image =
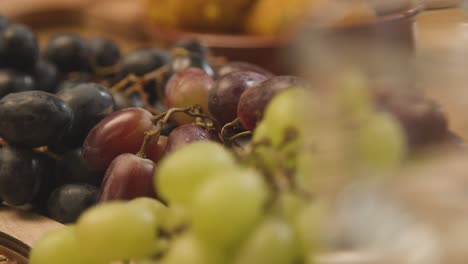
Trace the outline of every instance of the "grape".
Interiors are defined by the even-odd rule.
[[[314,108],[313,107],[314,104],[312,94],[305,89],[295,88],[291,87],[289,90],[282,92],[273,98],[265,110],[263,122],[265,122],[267,126],[266,137],[270,139],[272,144],[276,146],[283,142],[286,137],[288,137],[288,133],[294,133],[296,134],[293,139],[301,142],[306,134],[305,130],[310,128],[310,124],[307,121],[312,118]]]
[[[125,153],[127,154],[122,154],[113,160],[106,172],[101,187],[101,195],[99,201],[104,202],[114,200],[130,200],[139,197],[156,197],[152,184],[153,180],[155,165],[151,160],[142,158],[133,154]]]
[[[238,71],[245,71],[254,72],[262,75],[268,78],[270,78],[274,76],[272,73],[256,65],[246,62],[245,62],[232,61],[227,63],[218,69],[217,74],[221,77],[230,73]]]
[[[74,71],[87,71],[89,66],[88,61],[89,53],[84,42],[78,35],[71,33],[61,33],[53,36],[49,39],[46,45],[44,52],[44,57],[49,61],[54,64],[60,71],[66,73]]]
[[[185,234],[182,236],[177,238],[173,243],[170,248],[168,253],[164,257],[161,264],[221,264],[226,263],[224,255],[218,251],[212,249],[206,245],[200,240],[195,237],[191,234]]]
[[[222,125],[232,121],[237,118],[237,106],[242,93],[249,88],[268,78],[266,76],[253,72],[241,71],[237,71],[221,76],[216,82],[214,86],[210,91],[208,101],[208,107],[210,112]]]
[[[40,91],[27,91],[7,95],[0,100],[0,116],[2,117],[0,121],[0,135],[9,143],[21,146],[36,147],[52,144],[59,141],[72,124],[73,116],[72,110],[59,98],[54,95]]]
[[[283,264],[295,263],[294,261],[297,256],[297,242],[292,228],[282,220],[273,218],[268,218],[263,221],[243,244],[234,260],[233,264],[256,263]]]
[[[49,217],[61,223],[68,223],[75,222],[83,211],[97,203],[99,192],[97,188],[91,185],[85,184],[67,184],[55,189],[49,197],[47,209]]]
[[[211,245],[224,249],[231,249],[240,243],[254,227],[261,218],[268,195],[268,191],[266,186],[263,181],[262,176],[251,170],[231,170],[225,169],[223,173],[218,177],[212,178],[201,184],[199,190],[195,194],[193,199],[192,218],[192,227],[196,236]]]
[[[64,89],[57,93],[57,96],[63,100],[72,110],[74,114],[73,122],[71,127],[64,137],[62,141],[66,146],[77,147],[81,145],[91,129],[100,121],[105,117],[113,112],[115,107],[113,97],[107,89],[96,83],[83,83],[77,85],[71,89]]]
[[[47,92],[54,92],[58,86],[59,78],[59,74],[57,69],[54,64],[44,60],[40,60],[36,65],[34,72],[35,85],[35,89]]]
[[[130,74],[134,74],[138,76],[141,76],[154,70],[168,63],[169,61],[169,55],[166,51],[154,48],[150,49],[139,49],[132,51],[122,58],[121,62],[121,72],[119,76],[124,77]]]
[[[169,153],[186,145],[199,141],[204,141],[211,140],[215,141],[217,138],[213,136],[214,135],[199,125],[188,124],[187,125],[183,125],[176,128],[170,133],[167,142],[166,153]]]
[[[215,76],[215,72],[204,56],[200,54],[194,53],[190,53],[188,54],[180,54],[173,57],[170,63],[170,76],[171,76],[179,72],[189,68],[198,68],[205,72],[208,76],[213,77]]]
[[[167,108],[186,107],[197,105],[201,106],[203,113],[207,114],[209,113],[208,106],[208,94],[214,83],[213,79],[202,70],[195,68],[187,68],[173,75],[167,84],[165,95],[166,95],[165,104]],[[182,113],[178,113],[172,116],[173,120],[180,124],[185,124],[190,123],[195,119]]]
[[[23,25],[15,24],[10,24],[0,32],[0,42],[2,45],[0,52],[2,59],[2,64],[21,70],[29,70],[33,68],[39,56],[39,48],[36,36],[30,29]]]
[[[0,98],[10,93],[16,92],[27,91],[33,90],[35,88],[35,84],[34,80],[31,76],[13,71],[8,69],[0,69]]]
[[[148,147],[146,153],[147,158],[151,160],[155,163],[157,164],[163,157],[166,151],[168,140],[169,139],[165,136],[160,136],[156,139],[154,137],[148,145]]]
[[[29,149],[10,147],[12,146],[3,146],[0,150],[0,195],[1,199],[11,205],[22,205],[30,203],[37,197],[42,187],[48,188],[46,186],[41,186],[50,175],[52,163],[44,156],[34,152]]]
[[[98,264],[98,262],[91,261],[90,259],[84,259],[82,254],[79,249],[79,242],[76,237],[75,227],[71,226],[64,226],[47,233],[44,237],[35,242],[30,254],[29,261],[30,264],[61,264],[65,263],[70,264],[81,264],[85,263],[90,264]]]
[[[62,183],[87,183],[96,186],[100,186],[103,177],[102,173],[91,171],[86,165],[83,160],[81,156],[81,147],[76,149],[70,150],[64,153],[61,159],[57,161],[55,173],[58,179],[57,180]]]
[[[135,50],[126,55],[121,61],[121,67],[120,78],[123,78],[130,74],[141,76],[157,69],[165,65],[169,62],[169,56],[167,52],[156,48],[150,49],[141,49]],[[157,83],[154,81],[149,81],[144,87],[145,92],[149,95],[148,101],[152,104],[156,103],[157,98],[157,94],[156,90],[157,86],[163,84]]]
[[[327,211],[327,209],[323,201],[317,200],[312,202],[306,207],[302,210],[296,219],[295,224],[293,227],[299,243],[299,248],[303,257],[307,257],[311,254],[315,254],[317,252],[321,250],[321,245],[323,245],[323,237],[324,222]]]
[[[390,113],[397,118],[401,125],[404,129],[408,143],[411,147],[415,147],[429,144],[434,142],[438,142],[446,136],[448,129],[448,123],[447,119],[436,103],[419,95],[402,96],[400,95],[386,96],[383,94],[377,94],[377,105],[379,109]]]
[[[88,255],[94,259],[99,259],[103,264],[114,260],[146,257],[152,253],[157,236],[158,219],[156,219],[152,211],[145,207],[139,206],[132,206],[125,203],[117,202],[101,204],[89,209],[80,216],[76,226],[76,232],[82,254]]]
[[[293,76],[276,76],[260,83],[259,84],[248,89],[241,95],[237,110],[237,114],[243,127],[251,131],[253,131],[257,124],[262,118],[267,105],[274,96],[283,90],[294,87],[307,87],[303,80]]]
[[[120,50],[117,44],[111,40],[106,38],[97,37],[87,40],[85,44],[90,53],[89,60],[90,58],[90,65],[98,68],[103,67],[107,67],[115,65],[119,62],[120,56]]]
[[[58,84],[54,90],[55,94],[62,90],[72,88],[79,84],[84,83],[91,82],[93,81],[93,77],[90,73],[84,72],[73,72],[73,74],[69,74],[69,75],[66,80],[63,81]]]
[[[170,120],[165,124],[164,128],[161,131],[161,135],[168,136],[169,136],[169,135],[174,129],[178,127],[179,126],[172,121]]]
[[[143,207],[147,209],[153,213],[155,218],[158,219],[158,224],[162,225],[169,220],[169,210],[171,210],[159,201],[158,200],[146,197],[139,197],[128,202],[129,207],[130,206],[139,206]]]
[[[381,169],[391,168],[399,164],[405,156],[406,150],[406,141],[402,130],[397,121],[391,115],[384,113],[377,113],[360,127],[354,140],[357,148],[356,157],[357,155],[358,162],[362,162],[365,167]]]
[[[212,177],[223,174],[227,171],[237,168],[233,155],[221,145],[207,141],[205,142],[197,142],[183,147],[167,155],[160,163],[155,173],[155,184],[156,192],[169,202],[187,204],[191,201],[193,195],[199,186]]]
[[[90,132],[86,138],[82,150],[82,157],[87,167],[94,171],[105,171],[114,158],[123,153],[135,153],[139,150],[143,140],[145,132],[153,128],[153,124],[151,120],[152,114],[144,109],[136,108],[129,108],[114,113],[101,120]]]
[[[200,55],[203,56],[207,55],[209,51],[208,47],[204,44],[196,40],[192,39],[183,39],[175,44],[175,47],[178,48],[182,48],[190,52],[191,53],[195,53]]]
[[[120,92],[114,92],[113,94],[116,110],[120,110],[133,107],[144,108],[145,106],[142,100],[138,94],[132,94],[129,96],[124,95],[124,93]]]

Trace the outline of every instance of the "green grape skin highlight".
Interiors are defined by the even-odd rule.
[[[241,242],[260,220],[264,212],[264,206],[269,194],[265,184],[261,176],[253,170],[241,170],[243,171],[226,172],[224,176],[211,179],[203,185],[195,196],[192,209],[192,226],[194,234],[200,239],[208,244],[215,246],[223,250],[229,250],[235,247]]]
[[[183,205],[188,205],[192,199],[193,194],[202,183],[214,176],[221,175],[230,170],[237,169],[234,156],[226,149],[222,145],[212,142],[197,142],[186,146],[171,153],[161,161],[155,173],[155,187],[160,195],[170,203],[177,203]]]

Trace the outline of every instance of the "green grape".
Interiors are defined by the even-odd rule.
[[[325,204],[323,201],[317,200],[308,205],[302,211],[297,217],[295,222],[294,229],[299,241],[299,246],[301,253],[301,255],[305,258],[309,256],[314,255],[322,248],[322,232],[323,224],[325,220],[326,210]]]
[[[289,223],[294,223],[297,217],[303,209],[305,205],[306,201],[296,193],[292,192],[284,192],[279,195],[275,204],[275,208],[279,215],[283,217]]]
[[[154,214],[155,219],[157,219],[159,225],[163,225],[166,221],[168,221],[169,208],[167,207],[159,201],[155,199],[146,197],[141,197],[132,200],[128,202],[128,205],[135,206],[142,206],[150,211]]]
[[[263,120],[266,124],[262,131],[260,131],[262,137],[254,133],[254,139],[258,139],[267,138],[271,141],[273,145],[277,146],[283,142],[289,136],[296,140],[301,140],[301,137],[310,124],[307,120],[312,117],[309,115],[313,114],[313,105],[311,93],[305,89],[293,88],[282,92],[273,98],[266,108]]]
[[[153,212],[146,207],[140,206],[134,206],[121,202],[111,202],[109,203],[101,204],[86,211],[79,219],[77,223],[76,231],[79,243],[82,250],[85,254],[89,254],[97,259],[109,261],[114,260],[138,258],[147,256],[152,254],[157,236],[157,220]]]
[[[193,194],[201,184],[211,177],[221,175],[227,171],[237,168],[234,156],[226,149],[223,146],[213,142],[204,141],[191,144],[186,146],[171,153],[164,159],[161,162],[155,173],[155,185],[159,194],[171,203],[179,203],[183,205],[189,204],[192,198]]]
[[[321,181],[326,180],[322,177],[320,177],[319,166],[317,156],[317,154],[312,151],[308,150],[303,150],[298,154],[297,161],[295,180],[297,187],[301,190],[311,192],[315,192],[320,189],[323,185]]]
[[[238,171],[225,172],[224,177],[220,177],[214,178],[204,184],[195,196],[192,211],[192,227],[196,236],[206,242],[221,248],[229,250],[236,246],[252,229],[262,216],[263,210],[268,194],[267,188],[260,175],[252,170]]]
[[[169,250],[162,260],[162,264],[222,264],[226,263],[224,255],[218,250],[214,250],[191,234],[187,233],[173,241]]]
[[[166,218],[161,223],[161,228],[165,230],[170,232],[175,231],[179,228],[185,225],[189,220],[189,215],[188,208],[185,207],[177,204],[172,204],[169,208]]]
[[[346,118],[350,118],[354,122],[358,122],[366,119],[374,112],[373,107],[373,100],[368,86],[369,86],[364,76],[358,72],[353,71],[347,73],[343,75],[341,82],[341,86],[337,96],[338,102],[338,106],[340,107],[341,111]]]
[[[257,263],[280,264],[292,264],[298,255],[297,249],[297,240],[293,230],[290,225],[279,219],[273,218],[269,218],[261,223],[242,245],[235,258],[234,259],[233,264],[253,264]]]
[[[404,134],[398,122],[390,115],[386,113],[375,113],[363,126],[358,129],[355,141],[358,161],[366,168],[375,169],[385,169],[397,166],[404,158],[406,150],[406,143]]]
[[[94,262],[88,259],[85,260],[83,256],[80,252],[78,243],[75,232],[75,226],[65,226],[63,227],[48,233],[33,245],[35,246],[31,250],[29,262],[31,264],[81,264],[85,263],[94,264],[101,264],[98,262]]]

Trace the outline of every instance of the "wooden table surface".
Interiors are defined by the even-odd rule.
[[[427,11],[419,15],[415,24],[417,61],[420,68],[418,76],[419,85],[426,91],[428,95],[438,101],[449,117],[451,129],[468,139],[468,116],[464,114],[468,109],[468,15],[466,18],[460,9],[446,9],[444,10]],[[0,207],[0,231],[9,234],[31,246],[44,232],[56,228],[61,225],[45,218]],[[86,35],[96,35],[92,29],[71,28],[65,26],[39,32],[39,36],[42,41],[51,34],[58,31],[70,31],[82,32]],[[144,43],[129,40],[121,37],[118,41],[127,49],[144,45]]]

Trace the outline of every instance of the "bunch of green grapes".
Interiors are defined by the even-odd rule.
[[[333,97],[340,117],[335,120],[323,120],[324,115],[319,114],[324,105],[311,91],[301,88],[290,88],[276,95],[268,105],[262,120],[255,129],[249,152],[238,154],[216,142],[205,141],[189,144],[168,154],[157,167],[154,178],[154,186],[164,203],[148,198],[141,198],[128,202],[113,202],[99,205],[86,211],[74,226],[68,226],[49,234],[36,244],[31,253],[31,264],[85,263],[98,264],[108,264],[114,261],[122,261],[146,264],[250,264],[265,263],[274,264],[313,263],[324,246],[322,232],[328,211],[327,200],[320,192],[330,170],[324,161],[328,155],[325,142],[329,140],[327,127],[330,122],[343,129],[340,142],[347,141],[341,148],[336,148],[348,159],[341,164],[337,163],[332,166],[345,168],[349,176],[397,167],[405,155],[405,143],[403,134],[397,122],[388,115],[375,111],[366,84],[357,74],[346,76],[341,88]]]

